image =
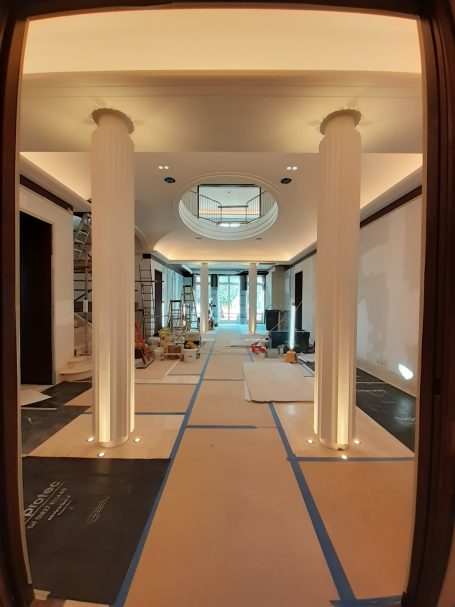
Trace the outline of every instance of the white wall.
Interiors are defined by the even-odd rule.
[[[53,338],[54,370],[56,374],[60,368],[64,367],[67,361],[74,356],[74,326],[73,303],[73,242],[72,213],[61,208],[33,192],[21,186],[19,190],[19,209],[52,225],[53,249],[52,261],[53,313]]]
[[[422,200],[418,198],[360,230],[359,253],[358,313],[358,325],[357,348],[360,366],[387,381],[415,395],[418,370],[419,311],[421,257],[421,224]],[[414,372],[414,379],[405,382],[397,369],[400,362]]]

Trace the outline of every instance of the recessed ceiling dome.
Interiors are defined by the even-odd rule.
[[[179,214],[185,225],[194,232],[211,239],[220,240],[240,240],[256,237],[271,227],[278,217],[278,206],[274,196],[262,187],[254,183],[210,184],[201,183],[184,193],[179,204]]]

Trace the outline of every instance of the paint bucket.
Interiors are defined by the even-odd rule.
[[[193,348],[194,349],[184,349],[183,351],[184,357],[184,361],[187,362],[192,362],[196,360],[197,358],[197,354],[198,350]]]
[[[155,348],[152,350],[153,354],[154,360],[162,360],[164,349],[164,348],[160,346]]]

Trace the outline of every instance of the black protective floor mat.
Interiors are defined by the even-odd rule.
[[[33,587],[49,591],[51,597],[107,604],[114,604],[167,469],[170,460],[134,460],[25,457],[23,461],[25,513],[25,523]]]
[[[356,372],[356,398],[357,406],[407,447],[414,451],[415,437],[416,398],[374,376],[358,368]],[[304,363],[314,371],[315,364],[312,360]]]
[[[416,398],[384,382],[377,384],[357,384],[357,406],[411,450],[414,450],[415,436],[416,402]]]
[[[61,407],[55,410],[23,410],[27,407],[21,407],[22,454],[28,454],[69,423],[88,409],[86,406],[70,406],[68,407]]]
[[[79,381],[77,382],[62,382],[42,392],[52,398],[22,407],[22,409],[29,410],[41,410],[57,409],[87,390],[91,388],[91,382],[83,381]]]

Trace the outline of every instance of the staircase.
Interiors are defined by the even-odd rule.
[[[92,373],[92,363],[91,359],[92,345],[92,303],[89,298],[92,291],[92,261],[90,253],[91,235],[91,213],[84,213],[78,225],[73,233],[74,273],[74,358],[70,359],[65,366],[59,370],[59,374],[62,379],[69,381],[73,381],[90,377]]]

